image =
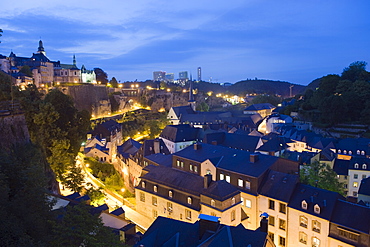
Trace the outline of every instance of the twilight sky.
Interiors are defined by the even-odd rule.
[[[168,1],[160,0],[104,0],[55,1],[45,0],[19,0],[17,1],[2,1],[0,9],[0,27],[3,31],[0,47],[0,54],[7,55],[12,51],[18,56],[30,57],[37,50],[39,38],[43,41],[46,54],[50,60],[72,63],[72,55],[76,54],[77,64],[79,68],[83,63],[88,70],[98,66],[108,73],[109,80],[113,76],[122,81],[141,80],[152,79],[152,72],[160,70],[175,74],[176,79],[180,71],[189,71],[195,79],[197,67],[202,67],[202,79],[207,81],[232,83],[249,78],[259,78],[285,81],[306,85],[314,79],[329,74],[340,74],[344,67],[355,61],[370,61],[370,0],[311,0],[307,1],[291,0],[189,0],[185,1],[175,0]]]

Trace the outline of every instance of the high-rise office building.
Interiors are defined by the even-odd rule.
[[[201,67],[198,67],[197,70],[197,77],[198,81],[201,81]]]
[[[165,79],[167,82],[174,83],[174,73],[166,73],[165,75]]]
[[[154,71],[153,74],[153,81],[164,81],[165,79],[166,72],[162,71]]]
[[[186,71],[182,71],[184,72],[179,72],[179,79],[182,80],[187,80],[188,78],[188,72]]]

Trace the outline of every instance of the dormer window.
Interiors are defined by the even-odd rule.
[[[341,153],[341,150],[339,148],[338,153]]]
[[[359,166],[358,162],[357,164],[356,162],[354,165],[354,168],[358,168]]]
[[[357,150],[357,155],[360,155],[360,150]]]
[[[190,197],[187,198],[187,202],[190,206],[192,203],[192,198]]]
[[[232,205],[236,204],[235,203],[235,197],[233,197],[232,200]]]
[[[345,154],[347,154],[347,151],[345,150],[342,152]]]
[[[363,151],[361,151],[361,155],[365,155],[365,152]]]
[[[173,196],[173,192],[171,191],[169,191],[168,195],[171,199]]]
[[[351,155],[352,155],[352,151],[347,152]]]
[[[318,204],[317,203],[314,207],[314,211],[316,214],[320,214],[320,208]]]
[[[158,187],[155,185],[154,184],[153,190],[154,192],[158,192]]]
[[[365,164],[363,164],[362,167],[362,169],[367,169],[367,165]]]
[[[215,207],[215,200],[211,199],[211,206],[214,207]]]
[[[143,189],[144,187],[145,189],[145,182],[144,181],[141,183]]]
[[[308,206],[306,201],[304,199],[301,204],[302,209],[308,210],[307,209]]]

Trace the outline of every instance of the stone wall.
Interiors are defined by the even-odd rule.
[[[23,144],[28,143],[30,142],[30,138],[25,118],[24,114],[18,114],[16,115],[0,116],[0,148],[3,150],[7,150],[11,148],[13,146],[19,144]]]

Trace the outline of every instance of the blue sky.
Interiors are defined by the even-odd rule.
[[[130,1],[124,0],[83,0],[77,1],[19,0],[14,2],[2,1],[0,11],[0,26],[3,30],[0,47],[0,54],[7,55],[12,51],[19,56],[30,56],[37,51],[39,38],[43,40],[46,53],[50,60],[59,60],[63,63],[72,63],[72,55],[76,55],[78,67],[84,64],[88,70],[98,66],[108,73],[109,78],[114,77],[121,81],[152,79],[152,72],[160,70],[175,74],[176,79],[180,71],[189,71],[195,79],[197,67],[202,67],[202,79],[207,81],[232,83],[249,78],[259,78],[286,81],[306,85],[314,79],[329,74],[340,74],[344,67],[355,61],[363,61],[370,62],[370,0],[313,0],[307,1],[285,0],[189,0],[185,1],[143,0]]]

